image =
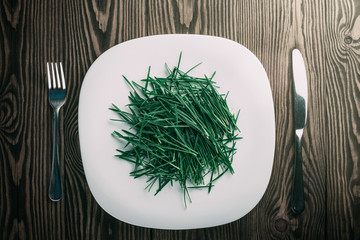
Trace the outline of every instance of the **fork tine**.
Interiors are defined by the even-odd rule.
[[[62,86],[63,89],[66,89],[65,80],[63,69],[61,61],[60,63],[60,70],[61,74]]]
[[[53,88],[56,88],[57,87],[56,82],[55,74],[54,67],[54,63],[51,63],[52,75],[53,84]]]
[[[47,62],[47,72],[48,84],[48,88],[51,89],[51,77],[50,73],[49,62]]]
[[[57,84],[57,88],[61,88],[60,78],[59,74],[58,65],[59,64],[55,63],[56,75]]]

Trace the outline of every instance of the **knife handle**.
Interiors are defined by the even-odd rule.
[[[305,206],[304,201],[304,192],[303,181],[302,160],[302,149],[301,138],[299,138],[296,134],[295,136],[295,160],[294,169],[293,184],[291,200],[291,209],[294,214],[299,214],[303,211]]]

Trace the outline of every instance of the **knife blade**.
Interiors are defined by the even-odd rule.
[[[295,136],[295,156],[294,167],[293,184],[291,200],[291,209],[294,214],[299,214],[303,211],[305,207],[304,198],[303,175],[302,166],[302,141],[303,131],[306,124],[307,114],[308,91],[307,86],[307,81],[306,70],[304,60],[301,53],[297,48],[292,51],[292,59],[293,81],[294,114]]]

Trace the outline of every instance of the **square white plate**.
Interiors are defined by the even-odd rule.
[[[82,159],[87,181],[94,198],[105,211],[122,221],[139,226],[164,229],[186,229],[210,227],[224,224],[237,220],[253,209],[260,200],[266,190],[272,170],[275,140],[275,122],[272,95],[266,72],[258,59],[245,47],[233,41],[223,38],[198,35],[158,35],[131,40],[117,45],[103,53],[89,68],[82,85],[79,102],[79,133]],[[216,71],[214,80],[220,88],[219,93],[225,93],[229,91],[228,102],[231,111],[235,114],[240,109],[238,124],[243,138],[237,142],[237,152],[233,161],[234,174],[226,174],[216,182],[210,194],[205,190],[190,190],[192,202],[184,206],[183,192],[178,185],[165,187],[158,195],[154,196],[156,188],[149,192],[145,190],[146,178],[135,179],[128,174],[134,168],[131,164],[114,156],[120,143],[110,134],[115,130],[122,130],[120,124],[109,119],[118,118],[116,114],[108,109],[113,103],[122,109],[128,109],[124,106],[128,103],[129,88],[121,76],[125,75],[129,80],[139,81],[147,76],[148,67],[151,66],[151,76],[165,76],[165,63],[172,67],[177,65],[180,52],[182,52],[182,59],[180,69],[186,71],[198,63],[203,63],[190,74],[197,76],[210,75]]]

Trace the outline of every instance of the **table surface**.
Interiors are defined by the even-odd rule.
[[[39,1],[35,0],[13,1],[5,0],[0,2],[0,76],[0,230],[0,239],[204,239],[263,239],[276,238],[299,239],[360,239],[360,5],[356,0],[285,1],[279,0],[266,1],[254,0],[172,0],[54,1]],[[274,101],[276,128],[276,143],[273,170],[269,185],[261,201],[253,210],[240,220],[221,226],[203,229],[174,231],[142,228],[119,221],[103,211],[93,198],[86,182],[80,152],[78,130],[78,103],[81,84],[89,67],[100,54],[118,43],[144,36],[169,33],[192,33],[225,37],[243,44],[259,58],[268,74]],[[291,51],[297,47],[305,56],[309,87],[309,103],[308,120],[303,139],[305,210],[300,216],[294,216],[289,209],[294,160],[294,134],[293,129]],[[53,115],[48,99],[45,62],[59,60],[63,62],[67,84],[67,101],[60,113],[60,163],[64,186],[64,198],[58,202],[51,202],[47,196],[48,183],[50,179]]]

